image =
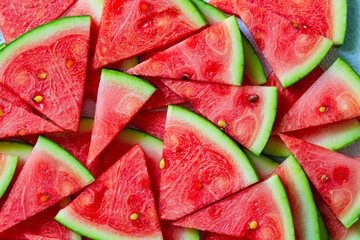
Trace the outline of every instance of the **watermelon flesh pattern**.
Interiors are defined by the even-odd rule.
[[[281,134],[280,136],[284,142],[300,164],[309,178],[338,219],[342,221],[345,226],[351,226],[354,219],[348,219],[349,213],[353,215],[352,211],[357,212],[359,208],[358,204],[360,197],[358,193],[360,188],[358,183],[360,176],[355,170],[360,168],[360,162],[336,152],[306,142],[302,140]],[[324,175],[326,180],[322,180]]]
[[[65,208],[61,211],[56,218],[58,221],[67,218],[77,222],[81,222],[85,228],[76,230],[89,237],[94,237],[101,238],[101,232],[106,232],[114,236],[141,239],[147,237],[157,239],[161,239],[161,231],[154,199],[151,190],[149,176],[147,170],[144,153],[140,147],[136,145],[110,168],[105,172],[91,185],[87,188]],[[140,216],[136,221],[129,220],[130,215],[137,212]],[[109,206],[113,206],[116,204],[115,208]],[[99,234],[93,236],[94,233]]]
[[[7,88],[4,86],[0,84],[0,97],[5,98],[5,100],[7,100],[16,105],[23,108],[28,111],[31,111],[31,107],[20,99],[17,95],[12,92]]]
[[[163,140],[164,138],[165,131],[165,127],[167,111],[144,111],[137,114],[136,114],[134,118],[131,121],[132,124],[141,129],[145,132],[151,135]]]
[[[23,34],[39,26],[52,21],[60,17],[76,0],[50,1],[46,0],[42,0],[38,1],[34,0],[25,1],[21,0],[5,0],[0,2],[0,25],[1,31],[5,39],[6,43],[9,43]]]

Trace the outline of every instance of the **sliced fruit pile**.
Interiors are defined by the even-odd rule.
[[[35,239],[152,239],[179,240],[183,239],[324,240],[360,239],[360,160],[334,152],[360,139],[360,78],[346,62],[339,58],[326,70],[318,66],[331,48],[344,43],[347,17],[346,2],[325,0],[312,1],[298,0],[283,1],[257,0],[211,0],[210,4],[201,0],[65,0],[61,1],[5,0],[0,3],[0,27],[7,43],[0,46],[0,189],[0,239],[12,240]],[[273,70],[267,77],[261,61],[263,56]],[[240,30],[237,17],[241,19],[249,31],[245,36]],[[287,158],[278,162],[264,155]]]

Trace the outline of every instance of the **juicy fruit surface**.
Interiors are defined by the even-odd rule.
[[[280,80],[284,87],[291,85],[307,75],[313,69],[314,69],[330,49],[332,45],[332,41],[314,33],[311,29],[302,27],[303,25],[298,28],[293,27],[290,20],[283,18],[253,4],[245,2],[225,2],[211,1],[211,4],[226,12],[240,16],[249,30],[263,54],[273,70]]]
[[[105,0],[102,18],[93,66],[96,68],[141,54],[171,43],[185,37],[199,29],[206,24],[200,15],[192,5],[187,7],[188,13],[181,9],[180,4],[188,5],[192,4],[184,0],[180,1],[170,1],[160,0],[155,2],[147,0],[138,0],[134,1],[126,0],[117,1],[113,0]],[[112,42],[119,42],[115,45],[111,45]],[[113,31],[114,27],[118,30]]]
[[[246,239],[277,239],[281,240],[286,239],[295,239],[290,210],[282,184],[277,176],[273,176],[267,180],[257,184],[247,189],[230,196],[199,211],[191,214],[174,223],[174,225],[185,227],[192,227],[201,230],[209,231],[241,238]],[[257,226],[254,230],[250,230],[249,226],[253,221],[257,221]]]
[[[151,58],[126,71],[131,74],[149,76],[177,79],[183,79],[184,76],[191,80],[239,85],[241,84],[243,64],[241,34],[234,16],[223,21],[206,29],[199,33],[181,42],[166,50],[155,55]]]
[[[246,157],[231,139],[230,139],[212,124],[204,119],[189,111],[180,107],[170,106],[168,112],[166,123],[165,132],[163,154],[165,161],[165,166],[162,170],[161,176],[159,208],[160,218],[168,220],[175,220],[187,214],[207,205],[241,189],[257,181],[257,177],[251,165]],[[188,177],[182,177],[185,173]]]
[[[21,136],[29,134],[38,134],[46,132],[62,132],[63,130],[50,122],[36,115],[31,112],[12,103],[11,102],[0,97],[0,108],[2,112],[2,116],[0,118],[1,131],[0,132],[0,138]]]
[[[12,92],[7,88],[4,86],[0,84],[0,95],[3,99],[4,98],[14,104],[25,109],[26,110],[31,111],[31,107],[20,99],[17,95]]]
[[[360,166],[360,162],[344,155],[306,142],[295,138],[284,135],[280,136],[300,164],[311,181],[334,213],[342,222],[346,227],[350,227],[360,216],[360,205],[359,182],[360,174],[357,170]]]
[[[225,122],[225,126],[221,126],[224,130],[228,134],[241,144],[252,151],[256,154],[260,154],[265,145],[270,134],[275,117],[276,109],[276,88],[270,87],[265,87],[249,86],[241,87],[225,85],[200,83],[187,81],[175,81],[168,80],[163,82],[190,103],[194,105],[195,109],[205,116],[216,125],[221,121]],[[248,100],[255,97],[254,101]]]
[[[163,140],[164,139],[165,129],[166,118],[167,112],[165,111],[150,111],[146,112],[140,112],[137,114],[135,116],[131,121],[133,124],[147,133],[156,137]]]
[[[298,100],[284,116],[282,119],[273,130],[273,133],[282,132],[287,132],[314,126],[323,125],[329,123],[337,122],[360,116],[360,96],[358,92],[360,88],[360,79],[350,67],[340,57]]]
[[[151,190],[149,176],[147,171],[144,153],[138,145],[137,145],[119,160],[109,169],[103,174],[91,185],[87,188],[65,208],[59,212],[55,219],[65,225],[79,232],[83,235],[93,238],[102,239],[121,239],[125,238],[144,239],[161,239],[160,225],[158,220],[155,203]],[[133,221],[130,217],[134,213],[138,213],[138,218]]]
[[[80,117],[85,79],[85,72],[87,64],[90,28],[90,17],[75,17],[73,18],[64,18],[42,26],[24,35],[3,49],[0,55],[2,59],[0,64],[1,68],[0,75],[0,82],[5,85],[12,91],[18,95],[27,103],[50,119],[58,125],[67,130],[77,130]],[[40,37],[35,34],[43,35],[49,31],[55,32],[42,39],[35,40]],[[32,99],[37,96],[42,96],[42,101],[36,102]],[[56,32],[53,28],[57,28]]]
[[[29,218],[39,212],[51,206],[87,185],[93,179],[84,167],[62,149],[50,141],[43,138],[39,138],[38,143],[34,148],[26,162],[12,189],[8,198],[0,212],[0,232],[5,230],[14,225]],[[68,159],[63,156],[59,160],[58,156],[54,155],[54,149],[57,154],[64,154]],[[84,171],[81,173],[78,171]]]
[[[41,25],[54,20],[61,16],[71,5],[76,0],[50,1],[44,0],[36,1],[32,0],[28,1],[16,0],[5,0],[0,2],[0,25],[2,33],[7,43],[9,43],[18,37],[27,32]]]

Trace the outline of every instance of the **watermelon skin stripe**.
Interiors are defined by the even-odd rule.
[[[3,154],[0,153],[0,198],[2,197],[10,183],[15,173],[16,168],[18,161],[18,156],[7,155]],[[1,205],[0,208],[1,210]]]

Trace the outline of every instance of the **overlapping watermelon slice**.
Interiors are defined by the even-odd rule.
[[[152,85],[134,76],[111,70],[103,69],[98,94],[98,102],[96,106],[94,125],[91,140],[87,164],[87,166],[91,166],[95,159],[116,136],[130,121],[133,116],[137,113],[144,104],[156,90]]]
[[[289,203],[283,186],[278,176],[276,175],[267,180],[230,196],[218,202],[206,207],[175,222],[174,225],[179,226],[192,228],[248,239],[295,239],[294,228]]]
[[[9,155],[0,153],[0,198],[2,197],[10,183],[14,175],[16,168],[18,160],[18,156]]]
[[[25,34],[10,44],[0,51],[0,83],[3,84],[20,97],[25,102],[47,117],[63,129],[76,131],[78,128],[82,103],[85,80],[85,72],[87,64],[91,18],[87,16],[75,17],[63,18],[41,26]]]
[[[189,0],[173,0],[169,1],[161,0],[155,1],[134,0],[136,1],[124,0],[120,1],[112,0],[105,0],[98,39],[93,66],[97,68],[116,62],[130,58],[172,43],[186,37],[200,29],[207,24],[201,15]],[[117,42],[117,44],[112,43]]]
[[[0,2],[0,25],[1,31],[4,37],[6,42],[9,43],[23,34],[39,26],[54,20],[60,17],[76,0],[51,1],[41,0],[40,1],[34,0],[29,0],[25,1],[21,0],[4,0]]]
[[[360,78],[351,68],[346,62],[339,58],[298,100],[284,116],[281,121],[277,124],[273,130],[273,133],[282,132],[287,132],[314,126],[327,124],[353,118],[360,116]]]
[[[79,190],[95,180],[85,167],[79,163],[76,159],[63,149],[49,140],[40,136],[38,141],[26,162],[11,191],[3,207],[0,212],[0,232],[1,232],[27,219],[51,206]]]
[[[276,114],[277,98],[277,93],[276,88],[272,87],[252,86],[246,86],[242,87],[216,84],[211,84],[187,81],[166,80],[162,81],[173,91],[192,104],[196,110],[220,127],[238,142],[258,155],[263,149],[270,135]]]
[[[200,235],[198,230],[194,229],[185,228],[174,226],[168,226],[166,227],[162,227],[162,229],[163,239],[168,240],[200,240]]]
[[[241,34],[235,17],[230,17],[177,44],[166,50],[155,55],[149,59],[126,71],[127,73],[131,74],[157,77],[200,81],[222,83],[236,85],[241,85],[244,61]]]
[[[341,154],[307,142],[302,140],[281,134],[280,136],[302,167],[308,177],[314,185],[335,215],[347,229],[354,224],[359,218],[360,214],[360,191],[359,181],[360,175],[357,170],[360,166],[360,161],[351,158]]]
[[[252,184],[259,180],[255,172],[244,153],[240,150],[236,144],[219,129],[208,121],[186,109],[170,105],[168,108],[165,131],[163,154],[163,158],[160,164],[161,172],[160,197],[159,204],[159,212],[161,220],[175,220]]]
[[[214,0],[209,3],[230,14],[235,14],[241,18],[249,30],[266,59],[284,87],[290,86],[304,77],[316,67],[325,56],[333,44],[332,41],[318,34],[310,28],[301,23],[294,22],[273,13],[262,6],[258,6],[252,3],[244,1],[230,1]]]
[[[2,85],[0,85],[0,97],[5,99],[16,105],[25,109],[26,110],[31,111],[31,107],[27,104],[22,101],[18,96],[9,90],[9,89]]]
[[[125,155],[120,159],[109,169],[104,173],[91,185],[87,188],[65,208],[61,210],[55,218],[59,222],[81,234],[88,237],[98,239],[130,239],[162,239],[162,236],[155,203],[151,189],[149,176],[147,170],[144,152],[137,144]]]
[[[50,122],[31,112],[1,97],[0,98],[0,123],[1,129],[0,134],[0,138],[13,137],[22,136],[30,134],[39,134],[47,132],[62,132],[63,130]],[[21,119],[21,121],[18,120]]]
[[[164,139],[165,129],[166,117],[167,113],[164,109],[164,111],[148,111],[140,112],[134,116],[134,117],[131,121],[131,123],[145,132],[158,138],[163,140]]]

